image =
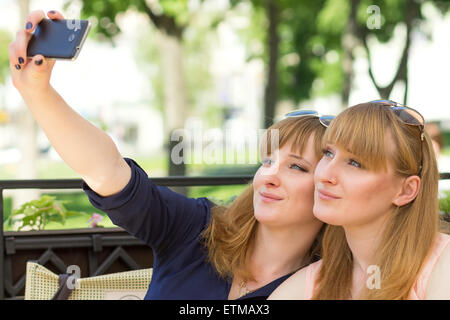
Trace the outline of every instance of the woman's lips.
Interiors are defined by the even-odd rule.
[[[322,189],[318,189],[318,195],[320,199],[325,200],[336,200],[341,198],[330,192],[326,191]]]
[[[263,201],[268,202],[273,202],[278,201],[284,199],[274,194],[269,193],[265,192],[260,192],[261,198]]]

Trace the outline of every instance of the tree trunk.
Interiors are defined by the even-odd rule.
[[[21,155],[17,176],[18,179],[36,179],[38,175],[37,171],[38,157],[37,137],[38,129],[37,125],[31,114],[24,105],[18,112],[18,133],[19,131],[18,142],[19,148]],[[30,190],[18,190],[14,191],[13,200],[13,208],[15,209],[21,206],[24,203],[39,198],[40,194],[39,190],[32,189]],[[18,3],[20,10],[20,23],[25,22],[29,12],[29,0],[19,0]]]
[[[346,27],[341,39],[342,45],[342,64],[344,75],[344,81],[343,88],[341,96],[342,105],[342,109],[343,109],[349,106],[349,98],[353,81],[354,76],[353,63],[354,61],[353,50],[356,46],[358,42],[355,35],[357,26],[356,15],[360,0],[352,0],[351,3],[351,12],[350,12]]]
[[[403,103],[406,103],[408,90],[408,64],[409,52],[411,41],[411,34],[413,27],[414,21],[420,14],[420,4],[415,1],[411,1],[407,7],[406,11],[407,10],[405,18],[406,31],[405,44],[399,64],[396,72],[392,80],[388,85],[383,87],[378,85],[373,73],[372,68],[370,51],[368,45],[366,36],[363,36],[363,43],[368,57],[369,67],[369,75],[381,98],[384,99],[389,99],[391,93],[395,85],[399,81],[403,81],[405,84],[405,89]]]
[[[184,128],[184,122],[186,118],[187,110],[187,99],[185,75],[183,62],[184,52],[181,38],[173,35],[169,35],[163,31],[158,31],[157,41],[160,52],[161,60],[161,76],[163,80],[164,99],[165,103],[164,108],[165,136],[167,140],[165,144],[169,155],[168,172],[169,176],[184,176],[186,171],[185,160],[178,164],[174,163],[172,156],[172,151],[176,145],[181,141],[171,141],[171,137],[173,130]],[[176,188],[177,192],[185,193],[187,188]],[[180,156],[186,157],[185,152],[180,152]]]
[[[278,33],[279,15],[279,9],[276,0],[267,0],[266,9],[269,24],[268,37],[268,45],[269,59],[267,77],[264,100],[264,128],[268,128],[273,122],[275,115],[275,110],[278,97],[278,72],[277,68],[279,55],[279,37]]]
[[[168,155],[168,176],[184,176],[186,172],[185,160],[178,164],[172,161],[172,151],[181,141],[171,141],[172,130],[183,129],[187,111],[187,103],[186,82],[184,68],[184,53],[182,41],[183,33],[186,26],[178,24],[173,16],[169,16],[164,14],[155,14],[145,1],[144,10],[151,21],[158,30],[156,39],[161,58],[161,76],[163,80],[164,110],[165,135],[166,139],[164,144]],[[188,189],[184,187],[171,188],[180,193],[186,194]],[[185,153],[180,151],[180,157],[186,157]]]

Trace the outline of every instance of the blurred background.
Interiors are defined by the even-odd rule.
[[[192,176],[253,174],[257,168],[257,144],[252,143],[256,134],[290,111],[296,109],[314,109],[325,114],[335,114],[346,107],[362,102],[383,98],[407,104],[422,113],[429,124],[427,128],[436,140],[440,172],[450,172],[450,102],[447,98],[450,44],[450,1],[404,0],[159,0],[0,0],[0,180],[80,178],[60,158],[36,124],[12,84],[9,74],[8,46],[19,29],[24,28],[28,13],[34,10],[59,10],[68,19],[88,19],[93,26],[77,60],[73,62],[57,61],[51,83],[71,107],[112,137],[123,156],[135,159],[151,177],[181,175]],[[240,192],[245,186],[199,187],[181,191],[192,197],[205,196],[225,200]],[[39,198],[41,190],[4,190],[5,219],[12,210],[29,200]],[[74,191],[53,191],[60,199],[71,199],[74,209],[94,213],[84,194]],[[179,140],[171,141],[171,133],[182,128],[192,136],[183,140],[185,161],[178,164],[171,160],[171,152],[181,145]],[[88,222],[84,219],[65,227],[82,226]],[[201,137],[202,146],[195,145],[195,137]],[[440,190],[450,188],[441,180]],[[104,226],[113,226],[105,217]],[[50,229],[61,226],[48,224]]]

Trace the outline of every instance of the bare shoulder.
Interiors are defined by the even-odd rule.
[[[276,289],[273,292],[269,297],[268,300],[305,300],[305,290],[306,278],[307,266],[295,273],[287,279]]]
[[[446,247],[440,256],[430,276],[429,281],[426,292],[426,299],[433,300],[450,300],[450,246],[448,243]]]

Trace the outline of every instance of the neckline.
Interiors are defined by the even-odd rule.
[[[247,294],[234,300],[243,300],[251,298],[260,297],[266,297],[270,295],[274,289],[280,285],[283,281],[295,273],[295,271],[294,271],[280,277],[255,290],[254,290]],[[229,277],[227,280],[227,286],[226,297],[228,297],[231,287],[232,282],[232,278]]]

